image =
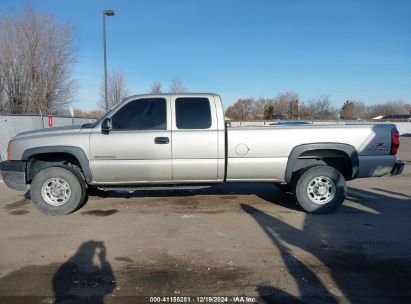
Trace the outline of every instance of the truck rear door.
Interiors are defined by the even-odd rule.
[[[172,96],[171,100],[172,114],[172,172],[174,181],[201,182],[216,181],[218,168],[218,139],[217,116],[214,100],[212,96]]]

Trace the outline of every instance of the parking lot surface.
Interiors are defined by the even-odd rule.
[[[342,207],[332,215],[308,215],[297,208],[291,196],[283,193],[272,184],[226,184],[207,188],[186,190],[140,189],[133,191],[112,191],[92,196],[84,207],[71,215],[60,217],[47,216],[36,210],[25,194],[8,189],[1,181],[0,186],[0,303],[76,303],[80,300],[91,303],[125,303],[150,302],[148,297],[175,296],[191,296],[191,302],[199,300],[196,296],[233,296],[248,296],[262,303],[411,303],[411,137],[402,137],[399,158],[405,161],[406,167],[402,176],[361,179],[348,182],[348,196]]]

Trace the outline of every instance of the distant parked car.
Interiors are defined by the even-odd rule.
[[[277,120],[285,120],[287,119],[285,115],[281,114],[273,114],[272,117],[272,119]]]
[[[382,119],[386,120],[389,119],[406,119],[410,120],[411,118],[411,114],[392,114],[390,115],[386,115],[381,118]]]

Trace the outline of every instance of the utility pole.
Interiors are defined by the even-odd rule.
[[[108,109],[107,88],[107,67],[106,48],[106,22],[105,17],[108,16],[114,16],[114,11],[112,10],[104,10],[103,13],[103,34],[104,54],[104,71],[105,91],[105,96],[104,94],[105,100],[105,110],[107,113]]]

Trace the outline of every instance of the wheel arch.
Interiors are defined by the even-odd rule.
[[[348,144],[338,143],[312,143],[308,144],[299,145],[293,148],[289,156],[285,173],[285,181],[290,184],[294,172],[306,167],[318,165],[328,165],[340,171],[347,180],[353,179],[358,175],[359,169],[359,163],[357,151],[354,146]],[[344,164],[334,163],[340,158],[342,158],[347,162]]]
[[[51,163],[68,161],[69,162],[74,162],[74,164],[79,166],[82,172],[87,183],[90,183],[92,180],[92,174],[90,168],[88,159],[85,153],[81,148],[72,146],[47,146],[41,147],[30,148],[24,151],[22,155],[22,160],[28,162],[26,170],[27,176],[27,181],[30,181],[32,177],[31,169],[30,168],[34,161],[38,161],[47,162]],[[46,164],[44,164],[42,168],[50,167]]]

